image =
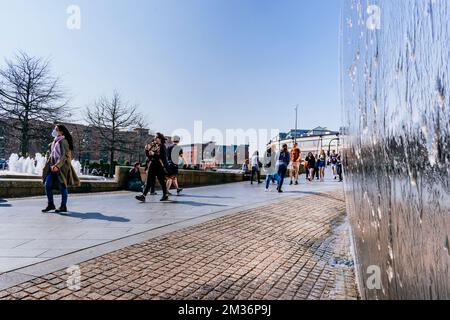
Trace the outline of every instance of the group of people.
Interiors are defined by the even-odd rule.
[[[283,193],[283,184],[289,169],[290,185],[299,185],[300,168],[303,162],[306,174],[307,181],[313,182],[315,176],[316,178],[324,183],[325,178],[325,168],[330,165],[334,176],[335,181],[339,178],[339,182],[343,182],[341,157],[334,149],[328,157],[323,149],[319,154],[315,156],[310,151],[304,161],[303,161],[301,151],[296,142],[292,149],[288,151],[288,145],[284,144],[279,152],[276,152],[274,145],[268,148],[262,160],[257,150],[250,160],[246,160],[243,166],[242,170],[251,174],[250,180],[252,185],[256,179],[257,183],[261,185],[261,171],[263,170],[266,176],[266,191],[270,191],[270,182],[277,184],[277,191]]]
[[[141,177],[140,163],[136,163],[134,167],[129,173],[129,189],[135,191],[142,191],[142,194],[135,197],[138,201],[145,202],[148,194],[153,195],[157,195],[156,190],[156,179],[161,186],[163,194],[160,201],[165,201],[169,200],[171,186],[175,186],[178,196],[183,190],[178,183],[178,172],[180,159],[183,159],[183,150],[179,145],[180,137],[176,136],[172,138],[173,143],[167,147],[166,144],[166,138],[162,133],[157,133],[155,137],[150,143],[145,146],[146,161],[145,170],[147,174],[146,183],[143,183]]]
[[[337,153],[334,149],[329,156],[328,158],[323,150],[321,150],[320,154],[315,156],[310,152],[306,158],[304,163],[305,167],[306,174],[306,178],[308,181],[312,181],[315,179],[319,180],[323,182],[325,177],[325,169],[327,166],[331,166],[334,179],[335,180],[339,179],[339,183],[343,181],[343,176],[341,155]]]
[[[128,187],[130,190],[143,191],[141,195],[135,196],[138,201],[145,202],[147,194],[155,195],[156,178],[158,179],[163,191],[163,195],[160,201],[168,201],[171,194],[169,191],[173,184],[178,195],[184,190],[179,186],[177,177],[178,173],[179,159],[183,157],[183,150],[179,145],[180,137],[176,136],[172,138],[173,142],[170,146],[166,147],[166,138],[162,133],[157,133],[155,137],[150,143],[145,146],[146,160],[145,168],[147,173],[146,184],[142,182],[140,170],[140,163],[136,163],[129,173]],[[47,162],[43,170],[42,176],[48,202],[46,207],[41,211],[45,213],[53,211],[57,213],[63,213],[67,212],[68,188],[80,186],[80,181],[72,164],[74,146],[73,139],[68,129],[63,124],[57,124],[52,131],[53,140],[49,147]],[[59,189],[61,194],[61,205],[57,209],[55,205],[53,193],[54,189]]]
[[[274,145],[266,149],[265,156],[261,159],[258,152],[254,153],[251,160],[247,160],[243,166],[244,172],[251,172],[251,185],[256,177],[257,184],[261,184],[261,170],[264,170],[266,177],[266,191],[269,191],[271,182],[277,185],[277,191],[281,193],[288,169],[290,168],[290,184],[298,185],[302,161],[306,172],[306,179],[311,182],[316,178],[325,181],[325,168],[330,164],[335,180],[343,181],[341,157],[334,149],[328,157],[323,149],[316,157],[310,152],[303,162],[301,152],[296,142],[289,152],[287,143],[283,145],[281,150],[276,152]],[[135,191],[142,191],[142,194],[135,197],[138,201],[145,202],[148,195],[157,195],[155,188],[157,179],[161,186],[163,194],[160,201],[169,201],[170,191],[173,184],[178,195],[184,190],[178,184],[178,171],[180,162],[185,162],[183,156],[183,150],[179,145],[180,137],[176,136],[172,138],[173,144],[166,146],[167,139],[163,134],[157,133],[153,140],[145,146],[146,161],[145,170],[147,174],[145,183],[142,181],[140,163],[136,163],[129,172],[128,189]],[[67,212],[68,186],[80,186],[80,181],[71,163],[74,147],[73,139],[67,128],[61,124],[57,124],[52,131],[53,142],[49,146],[49,155],[43,171],[43,180],[48,202],[47,207],[42,212],[54,211],[58,213]],[[53,197],[53,191],[56,187],[61,191],[62,199],[60,207],[56,208]]]

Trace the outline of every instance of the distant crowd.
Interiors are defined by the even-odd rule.
[[[274,146],[268,148],[261,159],[259,152],[255,152],[251,158],[245,161],[242,167],[242,171],[250,176],[251,185],[256,182],[261,185],[261,174],[265,173],[266,192],[270,191],[270,186],[271,182],[277,185],[276,190],[281,193],[288,170],[290,178],[290,185],[299,185],[299,178],[302,165],[306,174],[306,180],[312,183],[315,180],[325,182],[325,168],[331,167],[334,179],[342,183],[343,179],[341,156],[334,150],[327,155],[323,149],[319,153],[315,155],[310,151],[304,160],[302,157],[302,153],[296,142],[292,149],[288,150],[287,144],[283,145],[281,150],[276,152]]]

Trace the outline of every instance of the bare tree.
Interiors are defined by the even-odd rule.
[[[124,150],[124,146],[130,143],[126,139],[122,132],[130,129],[137,125],[138,121],[143,118],[137,110],[137,106],[132,106],[127,103],[122,102],[120,94],[116,91],[114,91],[112,98],[102,97],[91,107],[87,109],[86,121],[98,130],[103,141],[109,152],[110,168],[110,176],[112,176],[114,172],[114,162],[116,152]]]
[[[69,115],[66,108],[68,101],[60,85],[60,78],[51,76],[50,61],[35,57],[32,57],[23,52],[19,52],[15,55],[14,60],[5,60],[6,66],[0,70],[0,115],[6,119],[3,124],[15,130],[11,130],[16,136],[10,137],[19,139],[20,145],[21,153],[25,155],[29,152],[30,142],[33,139],[42,139],[42,129],[50,122],[55,122],[65,116]]]

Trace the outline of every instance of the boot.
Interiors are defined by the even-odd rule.
[[[178,188],[177,190],[177,194],[180,195],[180,194],[183,190],[183,188]]]
[[[48,212],[56,209],[55,205],[53,204],[51,204],[49,203],[46,208],[42,210],[43,213],[47,213]]]
[[[65,205],[61,205],[59,209],[55,210],[56,213],[65,213],[69,210],[67,210],[67,206]]]
[[[141,202],[145,202],[146,201],[146,197],[143,195],[138,195],[140,196],[136,196],[135,199]]]
[[[168,201],[169,199],[169,195],[168,194],[164,194],[162,198],[159,200],[163,202],[165,201]]]

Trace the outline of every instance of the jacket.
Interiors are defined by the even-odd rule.
[[[54,165],[59,168],[58,177],[60,182],[67,187],[73,186],[77,187],[81,184],[79,179],[71,163],[73,156],[68,143],[66,139],[62,139],[60,142],[61,152],[61,156],[59,161]],[[46,164],[43,170],[43,174],[42,176],[44,182],[46,178],[51,172],[50,168],[51,164],[51,160],[48,156]],[[54,184],[54,189],[56,189],[58,185]],[[50,151],[52,144],[49,145]]]

